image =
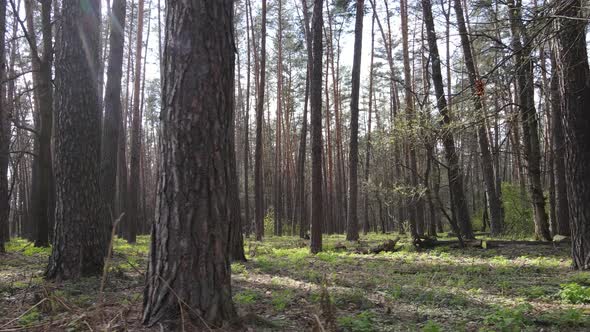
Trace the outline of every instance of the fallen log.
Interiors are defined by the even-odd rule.
[[[400,240],[398,236],[396,238],[392,240],[388,240],[382,244],[379,245],[370,249],[370,253],[377,254],[383,252],[393,252],[395,251],[395,247],[398,241]]]

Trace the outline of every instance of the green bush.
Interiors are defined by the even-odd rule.
[[[560,290],[559,295],[562,300],[567,303],[575,304],[590,303],[590,287],[582,286],[577,283],[568,283],[560,285],[562,289]]]
[[[504,211],[505,229],[505,233],[518,237],[525,237],[534,234],[533,212],[530,203],[529,205],[530,198],[528,192],[525,193],[524,202],[522,201],[522,197],[519,185],[504,182],[502,185],[502,195]]]

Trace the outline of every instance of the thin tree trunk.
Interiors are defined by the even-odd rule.
[[[373,91],[374,52],[375,22],[375,14],[373,10],[372,16],[371,35],[371,54],[369,72],[369,91],[368,114],[368,119],[366,139],[365,171],[364,182],[365,182],[364,189],[364,215],[363,232],[365,235],[370,231],[369,212],[369,186],[370,166],[371,144],[371,131],[372,119],[373,97],[374,92]]]
[[[7,173],[8,169],[9,159],[10,131],[8,114],[6,105],[5,94],[5,84],[1,84],[0,87],[0,254],[5,251],[4,243],[9,240],[9,220],[10,210],[9,193]],[[4,81],[6,77],[5,51],[6,23],[6,0],[0,0],[0,80]]]
[[[298,215],[299,217],[300,232],[299,237],[305,238],[309,229],[307,214],[307,203],[305,191],[306,186],[305,179],[305,164],[307,152],[307,138],[308,124],[307,120],[312,69],[313,65],[312,40],[307,2],[306,0],[302,0],[302,8],[304,20],[303,22],[304,26],[307,55],[307,62],[306,79],[303,115],[297,166],[297,175],[298,179],[297,184],[297,204],[299,211]]]
[[[512,46],[516,54],[515,56],[517,72],[517,92],[519,104],[522,128],[524,151],[524,156],[527,163],[527,172],[534,214],[535,233],[537,238],[549,241],[551,237],[549,229],[547,212],[545,210],[545,200],[541,181],[540,154],[540,146],[538,134],[538,129],[537,116],[534,103],[534,90],[533,63],[531,59],[531,46],[527,34],[522,25],[521,8],[521,0],[509,0],[508,3],[511,25],[512,35]]]
[[[455,219],[451,218],[451,225],[457,234],[469,239],[474,237],[473,233],[463,186],[463,176],[456,151],[454,138],[450,126],[452,122],[447,106],[445,95],[436,36],[431,4],[429,0],[422,0],[422,5],[428,40],[432,69],[432,78],[434,85],[437,102],[437,106],[442,116],[442,123],[443,127],[442,138],[448,164],[449,191],[452,197],[451,202],[454,206],[457,215],[458,225],[455,223]]]
[[[484,87],[484,83],[478,76],[474,58],[472,53],[471,46],[463,12],[462,4],[460,0],[454,0],[454,6],[465,62],[474,99],[475,112],[482,116],[477,131],[478,141],[481,155],[482,167],[482,171],[487,194],[490,211],[491,234],[498,235],[503,232],[503,222],[502,203],[496,190],[496,186],[494,172],[494,165],[488,137],[488,131],[486,125],[486,114],[483,103]]]
[[[323,15],[322,11],[323,5],[323,0],[314,0],[312,26],[313,46],[312,44],[313,56],[313,63],[311,79],[311,93],[310,97],[311,115],[312,160],[312,203],[311,238],[311,252],[315,254],[322,250],[322,225],[324,220],[323,216],[322,181],[322,125],[321,121],[322,114],[321,110],[322,106],[321,96],[322,78],[322,37]]]
[[[138,11],[135,60],[135,66],[132,122],[131,133],[130,160],[128,193],[127,222],[127,232],[124,234],[127,241],[131,243],[135,243],[136,239],[137,228],[140,221],[140,216],[139,205],[140,199],[143,194],[140,190],[140,162],[141,140],[141,125],[140,102],[141,67],[143,34],[144,0],[139,0],[138,5]]]
[[[107,80],[105,90],[105,98],[104,102],[105,110],[103,125],[101,156],[101,194],[107,208],[113,216],[116,212],[117,174],[118,159],[121,130],[122,116],[121,91],[121,84],[123,64],[124,38],[124,34],[126,11],[126,0],[114,0],[113,4],[111,20],[111,27],[109,41],[109,60],[107,68]]]
[[[558,65],[555,52],[552,52],[551,59],[551,66],[554,70],[551,80],[551,95],[552,133],[554,172],[555,200],[555,213],[557,230],[557,234],[566,236],[570,236],[570,220],[568,206],[567,187],[565,161],[565,156],[562,152],[565,147],[565,142],[563,118],[563,102],[561,94],[559,71],[557,71]]]
[[[274,229],[275,235],[282,236],[282,214],[283,210],[282,197],[283,186],[282,185],[282,175],[283,169],[282,165],[281,140],[282,133],[281,129],[282,115],[282,63],[283,59],[282,54],[282,0],[278,0],[277,5],[278,14],[277,45],[278,56],[277,61],[277,89],[275,133],[275,149],[274,172],[274,218],[275,216],[274,225],[275,225]]]
[[[349,163],[350,161],[349,171],[350,191],[349,195],[350,199],[349,206],[347,232],[347,240],[352,241],[359,240],[357,206],[358,208],[358,154],[358,130],[360,79],[362,47],[362,38],[364,11],[364,0],[356,0],[356,7],[355,37],[352,76],[351,116],[351,130]]]
[[[256,135],[255,158],[255,222],[256,240],[261,241],[264,234],[264,202],[263,163],[263,117],[264,105],[265,85],[266,63],[266,10],[267,0],[262,0],[262,19],[260,53],[259,62],[260,60],[260,70],[258,88],[258,96],[256,112]]]

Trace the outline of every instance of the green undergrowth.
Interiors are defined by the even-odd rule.
[[[346,241],[342,234],[323,237],[323,251],[315,256],[309,252],[309,241],[292,236],[266,236],[262,242],[245,239],[246,262],[232,262],[232,296],[238,312],[245,320],[244,324],[253,330],[311,331],[317,323],[316,315],[325,325],[330,314],[338,331],[509,331],[590,331],[590,273],[570,270],[569,248],[565,246],[533,246],[511,245],[486,249],[469,248],[461,249],[448,245],[422,251],[414,250],[406,234],[369,234],[354,242]],[[8,254],[0,257],[0,317],[15,318],[22,314],[12,327],[28,330],[32,327],[72,316],[70,330],[85,329],[86,322],[96,330],[103,330],[88,319],[79,319],[96,308],[99,299],[100,279],[96,277],[58,284],[44,281],[43,274],[51,248],[36,248],[25,239],[13,239],[7,244]],[[104,295],[113,310],[111,319],[119,314],[115,321],[134,330],[142,330],[141,321],[129,317],[141,317],[141,302],[150,241],[148,236],[138,236],[136,243],[130,244],[123,239],[116,238]],[[376,254],[364,254],[371,248],[396,237],[400,238],[395,251]],[[330,295],[331,303],[329,311],[323,299],[322,284]],[[24,313],[43,298],[48,298],[44,303]],[[78,310],[79,316],[71,315],[71,310]],[[121,310],[132,313],[121,317]],[[441,242],[454,238],[440,237]],[[0,326],[7,321],[0,318]]]

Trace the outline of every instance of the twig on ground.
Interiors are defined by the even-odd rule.
[[[116,231],[117,226],[125,214],[124,211],[114,222],[112,227],[111,234],[107,255],[104,266],[103,271],[100,288],[99,295],[99,299],[98,303],[99,307],[102,305],[104,298],[104,288],[112,255],[113,243]],[[111,220],[113,217],[111,211]]]
[[[0,325],[0,329],[1,329],[10,325],[16,321],[17,321],[32,310],[41,304],[45,302],[49,298],[43,298],[43,299],[24,312],[22,314],[8,322],[1,326]]]

